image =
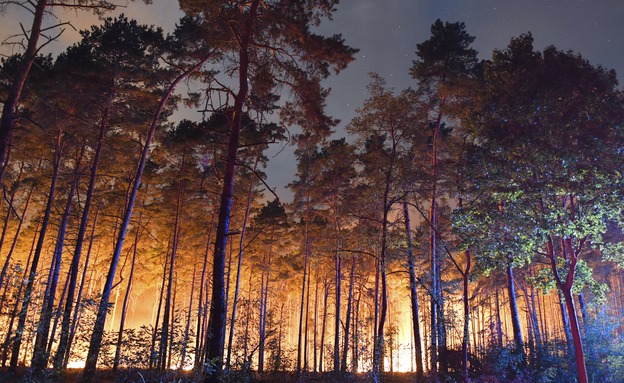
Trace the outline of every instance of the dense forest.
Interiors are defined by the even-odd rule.
[[[593,64],[577,53],[550,47],[538,51],[530,32],[516,37],[482,61],[472,46],[474,39],[463,22],[434,21],[428,40],[413,42],[412,82],[403,89],[390,88],[380,74],[370,73],[367,98],[341,136],[336,119],[324,112],[328,91],[322,81],[346,68],[358,52],[341,35],[323,36],[314,31],[334,13],[339,0],[178,0],[185,15],[170,34],[122,15],[110,16],[116,5],[108,0],[0,1],[0,10],[20,5],[31,13],[30,23],[5,40],[19,51],[0,60],[0,100],[3,105],[0,129],[0,378],[18,381],[223,382],[254,381],[585,382],[624,382],[624,178],[624,96],[613,71]],[[298,170],[289,185],[293,200],[281,200],[265,179],[272,166],[267,151],[274,145],[294,145]],[[81,39],[56,56],[40,53],[68,26],[57,16],[68,10],[101,14],[102,23],[80,32]],[[175,118],[179,109],[193,110],[196,119]]]

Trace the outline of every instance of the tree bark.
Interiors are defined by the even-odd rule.
[[[231,121],[222,192],[220,201],[213,259],[213,272],[212,295],[210,311],[209,327],[207,333],[210,338],[207,344],[207,360],[215,367],[206,375],[205,383],[218,383],[222,372],[223,356],[226,323],[225,292],[224,274],[225,270],[225,252],[227,247],[234,182],[236,166],[236,162],[243,109],[249,91],[248,77],[249,63],[250,59],[248,50],[252,39],[252,29],[254,20],[257,16],[260,0],[252,0],[246,18],[242,35],[239,41],[239,66],[238,70],[239,86],[238,93],[235,98]]]
[[[113,285],[117,265],[121,252],[137,195],[145,165],[147,161],[150,147],[161,114],[165,106],[177,84],[193,72],[201,67],[210,56],[206,56],[195,65],[175,78],[166,91],[163,96],[157,107],[148,132],[139,163],[136,176],[131,191],[129,200],[125,210],[123,219],[120,227],[105,284],[96,316],[93,333],[91,339],[82,379],[83,383],[90,383],[95,372],[98,357],[103,336],[108,304]]]
[[[53,174],[45,210],[37,244],[34,252],[26,288],[24,294],[22,306],[19,314],[18,325],[16,331],[10,363],[10,371],[14,372],[17,367],[22,338],[26,322],[28,309],[31,302],[35,278],[37,273],[38,265],[43,247],[52,209],[62,154],[62,146],[63,130],[59,129],[56,141],[53,165]]]
[[[408,245],[407,249],[408,253],[408,266],[409,272],[411,309],[412,319],[412,326],[414,339],[416,366],[416,378],[418,382],[422,381],[424,374],[424,368],[422,354],[422,344],[420,328],[419,313],[419,304],[417,286],[417,282],[415,270],[415,258],[413,250],[413,246],[411,228],[411,223],[408,205],[406,199],[403,202],[403,209],[405,221],[405,229]]]
[[[97,171],[100,161],[104,138],[107,130],[108,124],[109,108],[106,108],[103,113],[100,124],[97,142],[94,156],[91,168],[91,172],[84,205],[74,251],[69,272],[69,280],[68,293],[65,306],[63,313],[63,318],[61,326],[61,334],[54,363],[55,370],[60,370],[64,369],[63,362],[65,355],[68,351],[70,332],[70,322],[77,280],[82,249],[87,228],[91,206],[95,189],[95,184],[97,177]]]
[[[10,144],[15,122],[17,118],[16,114],[20,97],[28,75],[38,51],[38,43],[45,13],[48,2],[47,0],[38,0],[35,5],[33,21],[27,41],[27,47],[18,66],[17,71],[14,77],[2,110],[2,115],[0,119],[0,183],[2,182],[5,171],[8,164],[8,154],[10,151]]]

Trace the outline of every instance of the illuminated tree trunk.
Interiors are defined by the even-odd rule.
[[[326,282],[324,285],[323,310],[322,322],[321,329],[321,333],[319,357],[319,372],[323,372],[324,368],[324,360],[325,338],[328,309],[329,287]]]
[[[87,228],[97,175],[97,171],[100,161],[104,138],[107,130],[108,124],[109,108],[105,108],[100,123],[98,138],[91,168],[91,172],[83,209],[75,247],[69,271],[69,282],[68,291],[61,327],[61,334],[54,363],[55,370],[59,371],[64,369],[66,364],[62,363],[65,359],[65,355],[69,353],[70,337],[70,326],[72,309],[76,287],[82,249]],[[79,298],[76,304],[79,304],[80,300]]]
[[[336,239],[336,246],[334,258],[335,264],[335,303],[334,334],[333,361],[333,372],[336,373],[340,371],[340,342],[341,310],[341,283],[342,275],[341,277],[342,258],[339,251],[338,239]]]
[[[247,198],[243,221],[241,229],[237,267],[236,279],[232,306],[232,310],[228,340],[228,344],[229,346],[227,350],[226,363],[225,362],[226,369],[230,369],[231,354],[233,343],[234,333],[236,321],[239,296],[241,273],[242,275],[243,255],[245,245],[244,243],[248,219],[253,198],[254,182],[250,180],[250,183]],[[254,171],[256,170],[259,158],[255,160]]]
[[[344,373],[347,371],[347,357],[349,349],[349,338],[351,317],[352,313],[354,290],[355,277],[356,259],[357,258],[353,257],[352,261],[349,284],[349,290],[348,295],[346,317],[344,327],[344,338],[342,359],[341,366],[341,372]]]
[[[0,235],[0,252],[1,254],[5,239],[6,235],[9,225],[11,215],[15,212],[16,216],[18,214],[14,209],[14,200],[17,190],[12,188],[13,190],[10,191],[10,196],[8,204],[7,212],[4,219],[3,224],[2,232]],[[0,273],[0,288],[4,286],[4,280],[8,266],[11,258],[9,254],[6,259],[3,266],[2,270]],[[19,171],[17,176],[14,182],[15,185],[19,185],[23,173],[24,163],[21,163]],[[0,299],[0,307],[2,307],[4,302],[4,293],[1,301]],[[17,216],[18,220],[21,217]]]
[[[54,302],[58,283],[68,221],[72,205],[73,198],[77,187],[79,170],[84,151],[84,147],[82,147],[74,165],[73,178],[70,184],[70,189],[67,198],[66,206],[63,213],[58,231],[57,240],[50,272],[51,277],[48,281],[48,285],[45,292],[37,329],[37,333],[31,365],[36,378],[42,379],[47,365],[48,359],[47,346],[52,316],[54,308]]]
[[[214,212],[208,230],[205,250],[203,260],[202,270],[200,280],[200,288],[198,300],[196,334],[196,344],[195,351],[194,370],[200,368],[203,360],[204,352],[203,342],[204,338],[204,327],[203,325],[207,306],[204,305],[204,300],[208,297],[204,292],[204,287],[206,283],[206,271],[207,267],[213,227],[215,215]]]
[[[21,217],[17,217],[19,221],[10,249],[6,256],[5,262],[4,262],[2,270],[0,273],[0,287],[4,285],[4,280],[18,240],[21,233],[21,230],[23,225],[24,219],[28,211],[28,209],[34,189],[35,189],[36,183],[33,184],[28,193],[26,199]],[[0,307],[4,306],[5,297],[4,294],[0,303]],[[10,209],[6,216],[8,217],[12,209]],[[5,222],[5,226],[8,226],[8,222]],[[12,199],[10,205],[13,206]]]
[[[524,345],[521,328],[515,288],[515,280],[511,263],[510,261],[506,266],[507,292],[508,292],[513,333],[514,335],[514,346],[516,353],[522,356],[523,360],[525,358]]]
[[[191,285],[191,290],[189,300],[188,312],[187,317],[187,321],[185,327],[183,342],[180,359],[180,364],[179,368],[184,370],[187,351],[190,329],[193,304],[193,298],[195,286],[195,279],[196,275],[195,264],[193,270],[193,275]]]
[[[6,367],[6,362],[8,355],[8,351],[10,344],[12,340],[12,332],[14,323],[18,316],[18,312],[20,307],[20,299],[16,299],[11,312],[9,322],[7,326],[6,334],[5,339],[3,343],[2,350],[2,367]],[[34,235],[31,245],[28,257],[26,261],[26,265],[30,264],[31,259],[35,248],[35,244],[37,240],[37,235]],[[19,288],[16,294],[16,296],[20,297],[22,293],[23,287],[23,283],[21,283]],[[22,280],[26,280],[28,275],[28,270],[29,269],[25,268],[22,276]],[[36,225],[34,232],[37,233],[41,222],[39,220]]]
[[[12,350],[10,365],[10,370],[14,372],[17,367],[23,334],[27,317],[28,309],[31,302],[34,284],[40,258],[50,218],[59,171],[62,154],[62,146],[63,130],[59,129],[56,141],[53,164],[53,173],[48,197],[37,244],[33,256],[27,284],[24,293],[23,301],[21,309],[18,315],[19,318]]]
[[[577,247],[572,246],[572,238],[563,238],[561,241],[561,247],[562,257],[566,262],[568,269],[564,279],[561,275],[557,267],[557,260],[558,256],[555,252],[552,237],[549,237],[547,244],[547,253],[557,285],[564,299],[569,322],[569,330],[571,333],[574,350],[574,355],[579,383],[588,383],[588,377],[585,362],[582,340],[580,332],[580,328],[576,314],[575,304],[572,293],[575,269],[578,261],[580,252],[585,242],[585,239],[580,240]],[[574,219],[574,198],[569,202],[572,206],[572,219]]]
[[[182,193],[181,186],[178,182],[176,202],[176,211],[172,237],[172,246],[168,266],[167,291],[165,297],[164,311],[163,318],[163,324],[161,330],[161,336],[159,362],[158,369],[162,371],[167,367],[167,359],[169,335],[169,329],[170,325],[173,321],[172,306],[172,296],[174,277],[175,263],[179,241],[180,223],[181,197]]]
[[[136,257],[138,250],[138,242],[140,233],[142,213],[140,214],[138,219],[133,248],[133,252],[129,275],[123,302],[122,305],[122,310],[119,327],[113,363],[113,371],[117,371],[119,366],[125,322],[128,304],[131,292],[136,261]]]
[[[310,192],[308,188],[307,192],[305,224],[304,241],[304,259],[302,283],[302,288],[300,304],[299,327],[299,332],[297,348],[297,372],[301,372],[301,361],[303,334],[304,330],[303,325],[304,314],[305,294],[306,285],[308,269],[309,255],[309,232],[310,206]],[[307,367],[307,358],[304,358],[304,363]],[[305,338],[307,338],[307,330],[305,333]],[[307,322],[306,324],[306,330],[307,328]]]
[[[95,229],[97,225],[97,220],[99,216],[101,203],[100,205],[98,205],[94,215],[92,228],[91,230],[89,244],[85,259],[80,285],[78,289],[78,293],[76,297],[76,305],[75,303],[66,349],[63,356],[62,369],[66,369],[69,360],[71,347],[72,346],[78,324],[80,320],[82,297],[87,277],[87,272],[92,252],[95,235]]]
[[[147,161],[151,142],[153,137],[162,112],[165,106],[177,84],[193,72],[201,67],[210,56],[207,56],[192,67],[175,78],[167,89],[157,107],[146,138],[136,174],[129,198],[115,244],[115,248],[112,257],[104,288],[101,297],[97,312],[93,331],[86,360],[82,379],[83,383],[87,383],[91,381],[94,375],[101,344],[103,336],[108,304],[112,288],[117,266],[134,206],[141,180],[144,168]]]
[[[407,201],[403,200],[403,209],[405,221],[405,229],[408,245],[407,249],[408,253],[409,284],[411,305],[412,323],[412,328],[414,336],[414,344],[416,364],[416,373],[417,381],[422,381],[424,373],[424,368],[422,356],[422,344],[420,328],[419,313],[419,305],[415,267],[415,257],[413,251],[413,247],[411,229],[411,221]]]

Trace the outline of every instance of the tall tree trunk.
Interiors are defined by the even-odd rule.
[[[97,171],[100,161],[103,144],[108,125],[109,107],[104,109],[100,123],[98,137],[92,164],[89,182],[86,195],[79,228],[77,236],[75,248],[70,267],[68,293],[64,310],[61,328],[61,334],[54,363],[54,367],[56,371],[64,369],[63,362],[65,356],[68,352],[68,348],[70,335],[70,321],[76,287],[82,249],[88,224],[89,217],[97,176]]]
[[[50,324],[54,308],[54,303],[60,270],[68,221],[72,206],[73,199],[79,179],[79,171],[85,147],[81,147],[80,152],[76,160],[65,209],[61,219],[54,254],[51,270],[52,279],[45,293],[37,330],[37,334],[32,361],[32,367],[36,378],[43,378],[49,356],[47,352],[47,345],[50,329]]]
[[[430,207],[429,215],[430,231],[429,251],[430,255],[431,275],[432,284],[431,289],[431,333],[430,337],[431,341],[431,371],[433,382],[437,382],[438,364],[438,348],[442,346],[439,337],[440,331],[439,327],[445,325],[439,322],[439,311],[443,309],[440,302],[441,296],[441,278],[439,274],[440,263],[437,250],[438,244],[438,219],[437,194],[438,172],[438,143],[440,138],[443,113],[439,111],[432,141],[431,164],[431,173],[432,177],[431,184]],[[443,97],[441,102],[440,109],[445,103],[445,97]]]
[[[10,198],[8,202],[7,212],[4,219],[2,231],[0,235],[0,254],[2,253],[2,249],[5,241],[6,234],[8,230],[11,215],[15,213],[16,217],[19,219],[14,207],[14,199],[18,188],[14,186],[10,192]],[[2,287],[7,268],[11,257],[7,256],[4,265],[0,274],[0,288]],[[21,180],[23,172],[24,164],[25,163],[21,163],[19,171],[15,181],[14,180],[14,185],[18,185]],[[0,308],[2,304],[0,300]]]
[[[463,363],[463,372],[464,382],[469,383],[469,336],[470,318],[469,293],[469,277],[470,277],[472,257],[469,248],[465,252],[466,265],[465,270],[462,271],[463,287],[463,295],[464,323],[462,347]]]
[[[383,204],[381,238],[380,270],[381,282],[381,303],[378,327],[376,333],[377,337],[374,342],[373,361],[373,380],[377,383],[379,379],[378,373],[383,370],[384,330],[387,315],[388,305],[387,279],[386,266],[388,234],[388,218],[392,203],[390,200],[391,184],[393,173],[395,153],[395,149],[393,146],[390,165],[385,177],[385,185],[383,197]]]
[[[206,243],[200,280],[200,288],[198,300],[197,316],[196,337],[194,368],[196,370],[200,368],[202,364],[204,352],[203,342],[204,334],[204,326],[202,325],[206,316],[204,302],[204,286],[206,282],[206,271],[207,267],[213,227],[215,215],[214,212],[208,230]]]
[[[517,301],[515,287],[515,281],[511,262],[507,262],[506,269],[507,289],[509,298],[511,319],[514,338],[514,348],[516,353],[521,356],[521,357],[524,362],[526,357],[525,353],[521,327],[520,322],[520,318]]]
[[[108,304],[113,285],[116,269],[123,245],[141,180],[144,168],[147,161],[150,147],[161,114],[166,104],[177,84],[193,72],[201,67],[210,56],[207,56],[198,62],[198,63],[175,78],[167,89],[157,107],[148,132],[139,163],[136,176],[131,191],[129,199],[118,234],[109,269],[97,312],[82,379],[83,383],[87,383],[91,381],[95,372],[98,357],[103,336]]]
[[[82,273],[81,280],[77,295],[70,327],[68,340],[63,356],[62,369],[65,370],[69,361],[71,346],[75,337],[77,327],[80,320],[82,297],[87,277],[87,272],[92,252],[95,235],[95,229],[97,226],[97,220],[99,216],[101,203],[97,207],[93,220],[93,224],[91,230],[89,242]]]
[[[272,247],[273,235],[271,235],[271,243],[269,246],[268,259],[266,263],[266,271],[263,271],[261,290],[260,310],[259,317],[260,315],[259,326],[259,337],[260,335],[258,353],[258,372],[260,373],[264,372],[265,355],[266,337],[267,339],[268,300],[270,276],[272,257]]]
[[[5,100],[0,121],[0,183],[2,182],[5,171],[8,164],[8,156],[15,122],[17,118],[17,110],[20,97],[28,75],[38,51],[38,43],[48,2],[47,0],[38,0],[35,5],[33,16],[33,21],[27,41],[26,49],[19,63],[7,96]]]
[[[341,265],[342,259],[339,250],[339,246],[337,242],[334,259],[335,259],[335,307],[334,336],[333,359],[333,372],[336,373],[340,370],[340,360],[339,355],[340,346],[341,302]]]
[[[231,354],[236,320],[240,286],[240,281],[242,272],[243,256],[245,246],[244,243],[248,219],[253,198],[254,182],[250,180],[250,183],[247,198],[243,221],[240,236],[238,257],[236,278],[233,301],[232,304],[232,310],[228,340],[228,345],[226,361],[225,365],[227,370],[230,368]],[[259,158],[257,158],[253,169],[256,170]]]
[[[564,279],[559,273],[557,266],[557,256],[554,249],[552,237],[549,237],[547,244],[547,253],[557,285],[564,299],[569,321],[569,328],[572,338],[574,350],[574,355],[577,371],[577,375],[579,383],[588,383],[588,378],[581,335],[572,292],[574,280],[574,275],[580,252],[584,243],[582,239],[576,249],[573,247],[571,238],[562,239],[561,251],[568,266],[567,274]]]
[[[36,183],[33,184],[28,193],[26,199],[21,217],[18,217],[19,222],[9,251],[7,254],[2,270],[0,273],[0,286],[4,286],[4,280],[13,255],[19,238],[25,217],[28,212],[28,209],[34,189],[35,189]],[[4,294],[0,303],[1,308],[4,303],[5,297]]]
[[[160,352],[158,370],[164,371],[168,363],[166,362],[167,358],[170,322],[173,322],[173,315],[171,312],[172,305],[171,303],[174,279],[175,263],[179,241],[180,224],[181,198],[182,192],[180,183],[178,186],[176,201],[176,210],[172,236],[172,245],[168,267],[167,290],[165,297],[165,301],[163,319],[163,324],[161,330]]]
[[[257,16],[260,0],[251,0],[239,42],[239,66],[238,70],[239,86],[238,93],[235,97],[229,134],[229,139],[225,167],[222,193],[220,202],[215,242],[215,250],[213,256],[213,273],[212,294],[208,334],[211,339],[207,343],[207,359],[216,366],[206,375],[205,383],[218,383],[222,372],[226,319],[224,270],[225,272],[225,253],[227,246],[235,174],[237,153],[239,144],[243,107],[247,98],[249,87],[248,79],[249,63],[249,46],[252,41],[253,27],[254,20]]]
[[[43,247],[52,209],[62,154],[62,146],[63,130],[59,129],[56,141],[53,165],[53,173],[48,197],[37,244],[34,252],[26,288],[24,294],[22,306],[19,314],[19,318],[14,341],[10,363],[10,370],[14,372],[17,367],[23,334],[27,317],[28,309],[31,302],[35,278],[37,273],[38,265]]]
[[[319,289],[318,270],[316,275],[315,292],[314,310],[313,323],[313,347],[312,345],[313,353],[313,366],[312,371],[317,372],[318,365],[318,361],[317,356],[318,358],[317,347],[318,346],[317,339],[318,317],[319,295]]]
[[[6,367],[6,360],[8,356],[8,349],[12,340],[12,333],[13,327],[15,320],[18,316],[19,306],[21,302],[20,299],[16,299],[11,312],[9,323],[7,327],[5,339],[3,343],[2,350],[2,367]],[[37,235],[34,235],[30,248],[29,254],[25,265],[29,265],[35,248],[35,244],[37,241]],[[23,287],[23,283],[20,283],[16,296],[19,297],[21,296]],[[28,271],[25,267],[21,280],[26,280],[28,275]],[[41,222],[38,221],[36,226],[34,232],[37,233]]]
[[[138,242],[140,234],[142,214],[139,214],[136,230],[133,248],[133,252],[127,286],[126,289],[122,306],[122,310],[119,327],[113,363],[113,371],[117,371],[120,361],[123,335],[128,304],[131,292],[138,248]]]
[[[350,329],[351,315],[353,303],[353,294],[355,279],[356,258],[353,256],[350,274],[349,287],[348,297],[347,304],[346,316],[344,328],[344,338],[342,359],[341,366],[341,372],[346,374],[347,368],[347,357],[349,350],[349,337]]]
[[[323,308],[323,312],[320,344],[319,361],[319,372],[323,372],[324,368],[324,359],[325,339],[326,327],[327,323],[328,305],[328,299],[330,293],[328,283],[324,283],[324,287]]]
[[[195,279],[196,275],[195,264],[193,270],[193,275],[191,284],[191,288],[189,300],[187,319],[185,327],[183,342],[180,359],[180,364],[179,368],[184,370],[190,331],[191,320],[193,305],[193,300],[195,285]]]
[[[310,192],[308,187],[306,198],[306,210],[304,236],[304,259],[302,283],[299,319],[299,331],[297,347],[297,372],[301,371],[302,344],[303,332],[304,307],[306,283],[308,270],[309,254],[309,234],[310,202]],[[304,364],[307,364],[307,358],[304,358]],[[305,336],[307,339],[307,330]],[[306,324],[306,330],[307,328],[307,322]]]
[[[419,306],[416,275],[415,270],[415,258],[413,250],[413,246],[411,230],[411,223],[408,205],[406,199],[403,202],[403,209],[405,221],[405,230],[408,243],[408,266],[409,270],[411,310],[412,318],[412,327],[414,336],[414,340],[416,365],[416,378],[418,382],[422,381],[424,373],[424,369],[422,355],[422,344],[420,328],[419,313]]]

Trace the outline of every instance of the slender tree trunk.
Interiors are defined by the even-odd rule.
[[[42,379],[48,362],[47,344],[50,330],[50,325],[54,308],[54,303],[60,270],[68,220],[71,210],[73,199],[77,186],[79,175],[79,170],[84,151],[84,147],[82,147],[75,164],[74,170],[66,205],[61,221],[58,232],[57,241],[55,248],[53,260],[50,272],[52,276],[45,293],[37,330],[37,335],[31,365],[36,378]]]
[[[498,288],[495,288],[495,317],[496,321],[495,326],[496,324],[495,332],[497,347],[502,348],[503,346],[503,338],[502,323],[501,312],[500,293]]]
[[[231,355],[236,319],[239,296],[241,273],[242,275],[243,255],[245,246],[244,243],[247,225],[253,197],[254,182],[250,181],[243,221],[240,236],[238,257],[236,278],[233,301],[232,304],[232,310],[228,340],[228,346],[225,367],[226,369],[230,369]],[[259,158],[257,158],[253,169],[256,170]]]
[[[297,372],[301,371],[302,344],[303,332],[304,307],[306,283],[308,270],[309,254],[309,233],[310,203],[310,192],[308,188],[306,198],[306,210],[304,236],[304,259],[302,283],[299,319],[299,332],[297,348]],[[304,358],[304,364],[307,364],[307,358]],[[307,330],[305,336],[307,339]],[[306,324],[306,330],[307,328],[307,322]]]
[[[355,279],[356,258],[353,256],[350,274],[349,287],[346,316],[344,328],[344,339],[342,359],[341,366],[341,372],[346,374],[347,368],[347,357],[349,349],[349,334],[350,330],[351,314],[353,303],[353,294]]]
[[[258,372],[260,373],[264,372],[265,354],[265,349],[267,334],[267,324],[268,302],[270,275],[272,256],[272,247],[273,235],[271,235],[271,243],[269,246],[268,259],[266,265],[266,270],[263,274],[262,284],[261,288],[262,292],[260,304],[260,308],[259,333],[260,337],[259,341],[258,364]]]
[[[14,372],[17,367],[23,334],[27,317],[28,309],[31,302],[35,278],[37,273],[38,265],[43,247],[52,209],[62,154],[62,146],[63,130],[59,129],[56,142],[53,166],[53,174],[46,206],[36,248],[33,256],[27,284],[24,294],[22,306],[19,315],[18,326],[17,326],[10,363],[10,370]]]
[[[463,298],[464,320],[464,325],[462,346],[464,382],[469,383],[469,336],[470,318],[469,293],[469,277],[470,275],[472,258],[470,250],[465,251],[466,266],[464,271],[462,271],[463,287]]]
[[[14,200],[17,188],[10,191],[10,198],[8,203],[7,212],[4,219],[2,231],[0,235],[0,254],[1,254],[9,224],[11,216],[14,212],[18,219],[20,219],[15,210],[14,205]],[[8,268],[10,258],[8,256],[0,273],[0,287],[2,287],[7,268]],[[24,165],[25,164],[21,163],[19,171],[15,181],[14,182],[15,186],[20,183],[23,172]],[[2,303],[0,302],[0,308]]]
[[[518,308],[515,287],[515,279],[513,273],[513,268],[509,262],[506,267],[507,289],[509,299],[511,316],[512,326],[514,337],[514,341],[516,352],[520,353],[524,353],[524,345],[520,323],[519,311]]]
[[[140,234],[142,213],[139,216],[135,235],[132,258],[128,280],[123,302],[119,328],[113,363],[113,371],[117,371],[120,361],[123,335],[128,304],[131,292],[138,248],[138,242]]]
[[[26,216],[33,192],[35,188],[35,184],[34,182],[28,193],[26,200],[24,204],[24,208],[21,217],[18,217],[19,222],[12,242],[11,247],[6,257],[2,270],[0,274],[0,286],[4,286],[4,280],[17,243],[20,235],[24,220],[25,216]],[[3,293],[2,302],[0,303],[0,307],[4,305],[5,297]]]
[[[168,350],[169,330],[170,324],[173,320],[173,315],[171,312],[172,305],[171,303],[174,279],[175,262],[177,254],[177,250],[179,241],[180,224],[181,198],[182,192],[180,183],[178,186],[176,201],[176,210],[172,236],[172,245],[168,267],[167,290],[165,297],[165,301],[163,319],[163,324],[161,330],[160,355],[159,359],[160,361],[158,368],[160,371],[164,371],[166,367],[167,354]]]
[[[335,306],[334,337],[333,360],[333,372],[336,373],[340,370],[340,359],[339,357],[340,343],[341,303],[341,263],[342,261],[340,253],[338,250],[338,244],[336,244],[335,263]]]
[[[380,272],[381,280],[381,304],[378,328],[376,332],[377,337],[374,342],[373,361],[373,380],[377,383],[379,380],[378,372],[383,371],[384,329],[387,315],[388,305],[388,300],[386,266],[387,251],[388,223],[388,216],[391,208],[392,202],[390,202],[391,182],[393,177],[393,170],[395,149],[393,147],[390,166],[385,178],[385,185],[383,197],[383,206],[381,236]]]
[[[189,300],[188,312],[187,317],[187,321],[185,327],[183,342],[180,359],[180,364],[179,368],[184,370],[185,365],[185,361],[186,357],[190,331],[193,302],[193,298],[195,286],[195,279],[196,275],[195,264],[193,270],[193,275],[191,285],[191,290]]]
[[[438,225],[437,220],[438,216],[437,205],[438,162],[438,143],[440,138],[442,118],[443,114],[439,111],[433,137],[431,157],[431,172],[432,176],[429,217],[430,229],[429,253],[430,257],[432,286],[431,289],[431,333],[430,337],[431,341],[431,371],[433,382],[437,382],[438,378],[438,349],[441,345],[441,341],[439,338],[440,331],[439,327],[444,325],[438,322],[440,316],[439,311],[442,310],[440,299],[441,297],[441,279],[439,273],[439,257],[437,253],[438,241]],[[445,98],[442,98],[440,108],[445,104]]]
[[[204,58],[191,68],[178,76],[170,85],[163,96],[157,107],[148,132],[139,163],[136,176],[131,191],[130,196],[118,234],[114,250],[106,280],[97,312],[82,379],[83,383],[87,383],[91,381],[95,372],[98,357],[103,336],[108,304],[113,285],[116,269],[123,245],[141,180],[144,168],[147,161],[150,147],[161,114],[166,104],[177,84],[193,72],[200,68],[203,64],[210,56]]]
[[[14,322],[18,315],[19,304],[21,303],[20,299],[16,299],[11,312],[9,323],[7,327],[5,340],[4,340],[2,348],[2,367],[6,367],[6,360],[8,356],[8,350],[10,343],[12,340],[12,331]],[[34,235],[30,248],[29,254],[25,265],[29,265],[35,248],[35,244],[37,241],[37,235]],[[19,297],[22,295],[23,283],[20,283],[16,296]],[[26,280],[28,275],[28,271],[26,267],[20,280]],[[36,234],[38,231],[40,222],[37,222],[37,225],[34,231]]]
[[[207,358],[214,366],[206,376],[205,383],[219,383],[222,370],[226,320],[224,271],[225,267],[225,253],[227,246],[236,165],[236,161],[240,135],[243,107],[247,98],[249,88],[248,79],[249,64],[250,60],[248,49],[252,40],[254,20],[257,16],[260,0],[251,0],[239,42],[239,66],[238,70],[239,86],[238,93],[235,97],[229,134],[229,140],[225,166],[223,186],[219,208],[218,220],[213,258],[213,273],[212,294],[208,334],[210,338],[207,344]]]
[[[91,229],[90,238],[80,283],[80,284],[76,298],[76,302],[71,322],[67,344],[63,357],[62,369],[65,370],[69,361],[71,346],[75,337],[77,327],[80,320],[82,297],[87,277],[87,272],[92,252],[95,235],[95,229],[97,226],[97,220],[99,216],[101,204],[98,204],[93,220],[93,224]]]
[[[422,381],[424,373],[424,369],[422,355],[422,344],[420,328],[419,313],[419,306],[416,275],[415,270],[415,258],[413,248],[411,229],[411,221],[407,201],[403,200],[403,208],[405,220],[405,228],[408,245],[408,265],[409,271],[411,308],[412,320],[412,327],[414,336],[414,340],[416,363],[416,377],[417,381]]]
[[[196,370],[200,368],[202,364],[204,352],[203,344],[204,326],[202,325],[206,316],[205,310],[205,306],[203,306],[205,296],[204,293],[204,286],[206,282],[206,272],[210,247],[215,214],[213,214],[211,222],[208,229],[207,238],[203,261],[200,283],[200,290],[198,300],[196,336],[195,358],[194,365],[194,369]]]
[[[323,372],[324,368],[324,359],[325,339],[326,327],[327,323],[328,305],[328,300],[330,292],[329,287],[327,283],[325,283],[324,286],[323,309],[323,312],[320,345],[319,360],[319,372]]]
[[[317,373],[318,369],[318,355],[317,351],[318,347],[317,337],[318,333],[318,318],[319,296],[319,289],[318,270],[316,274],[315,293],[314,309],[313,324],[313,366],[312,371]]]
[[[68,352],[69,339],[70,335],[70,320],[77,280],[82,249],[87,228],[91,206],[95,189],[95,185],[97,177],[97,171],[99,164],[104,140],[108,125],[109,108],[105,108],[100,124],[97,142],[91,168],[91,172],[77,237],[76,244],[69,272],[69,282],[68,293],[65,308],[63,312],[63,318],[61,328],[61,335],[54,363],[54,367],[56,371],[64,369],[63,363],[64,357]]]
[[[34,5],[33,20],[29,35],[27,39],[27,44],[26,49],[18,65],[17,70],[10,87],[9,92],[5,100],[0,121],[0,183],[2,182],[5,171],[8,164],[8,156],[15,122],[17,118],[17,112],[19,100],[28,75],[38,51],[38,43],[48,2],[47,0],[38,0]]]

